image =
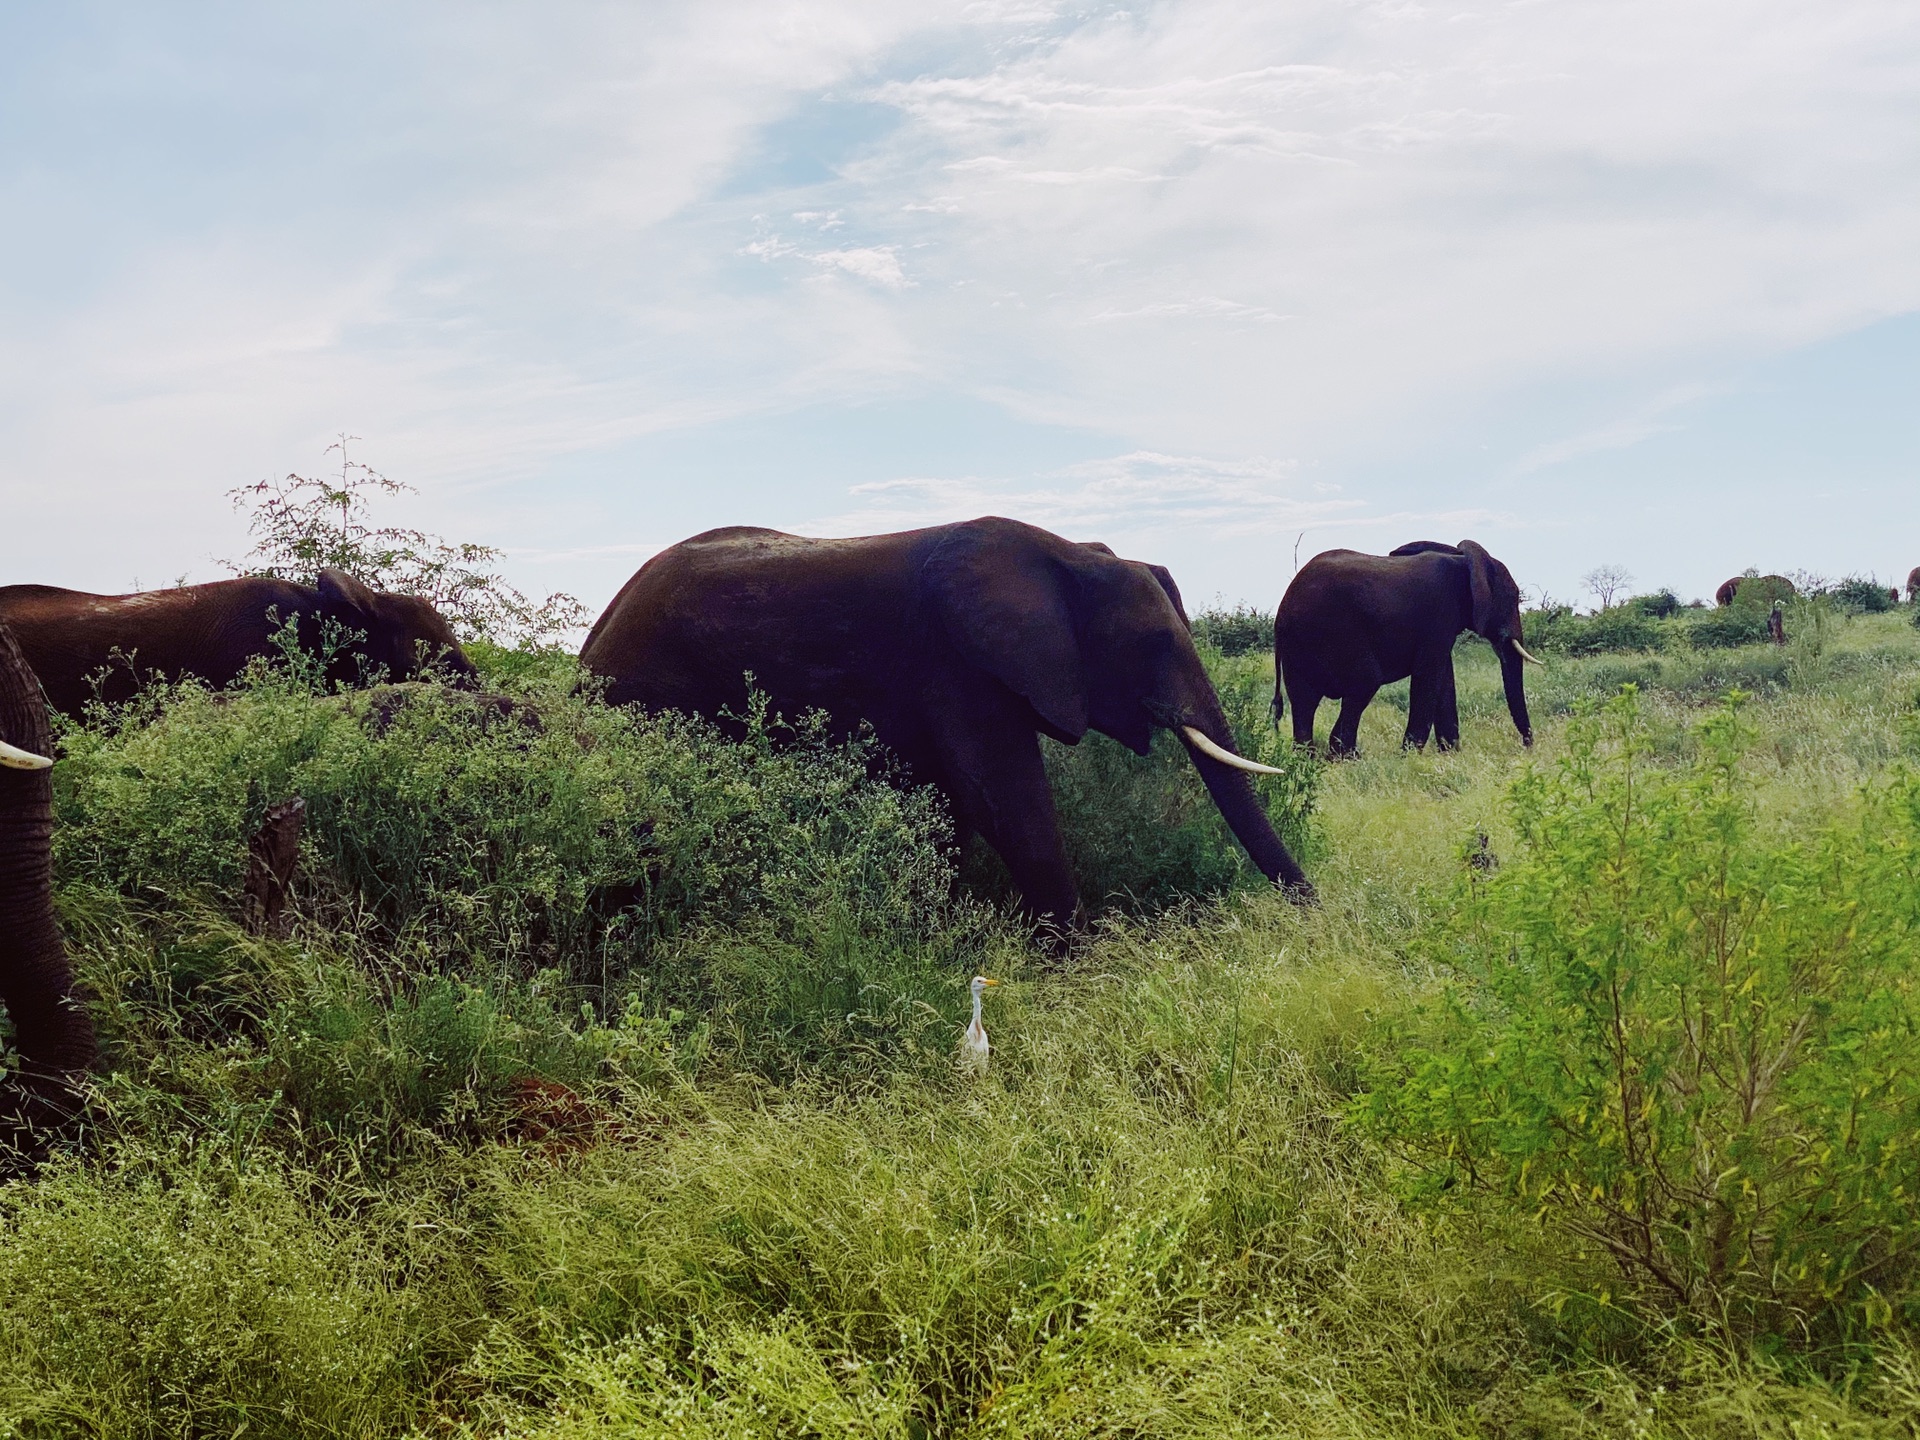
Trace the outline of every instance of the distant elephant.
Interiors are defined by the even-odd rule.
[[[392,680],[409,678],[429,659],[463,680],[476,674],[444,618],[426,601],[410,596],[377,592],[340,570],[326,569],[312,586],[258,576],[112,597],[31,584],[0,587],[0,618],[11,626],[53,709],[77,717],[96,691],[108,702],[124,701],[155,675],[174,681],[191,674],[219,688],[234,681],[253,657],[273,654],[275,629],[297,616],[302,647],[317,648],[326,620],[365,637],[334,656],[327,678],[351,684],[371,670],[384,669]]]
[[[1223,817],[1259,869],[1297,901],[1310,900],[1313,888],[1272,827],[1242,771],[1264,769],[1231,753],[1232,732],[1191,638],[1177,589],[1165,571],[1007,519],[987,518],[896,534],[828,541],[746,526],[713,530],[673,546],[642,566],[596,622],[580,656],[588,671],[607,680],[609,701],[715,716],[747,708],[746,671],[774,708],[792,719],[817,708],[845,735],[866,721],[919,781],[933,784],[950,799],[960,834],[979,833],[1003,858],[1031,916],[1063,927],[1077,920],[1078,896],[1036,737],[1074,744],[1093,728],[1145,755],[1155,726],[1179,733]]]
[[[50,752],[48,719],[37,682],[7,626],[0,621],[0,1000],[13,1024],[14,1043],[25,1063],[19,1081],[24,1094],[0,1098],[0,1130],[42,1125],[71,1111],[75,1103],[74,1078],[92,1065],[96,1052],[94,1031],[88,1013],[79,1002],[52,904]]]
[[[1318,705],[1328,697],[1342,702],[1327,748],[1334,757],[1353,751],[1362,714],[1381,686],[1412,677],[1405,745],[1421,746],[1436,729],[1440,748],[1453,749],[1460,741],[1452,647],[1459,634],[1470,629],[1491,643],[1499,659],[1509,711],[1524,744],[1533,740],[1522,678],[1522,661],[1538,662],[1523,648],[1519,588],[1508,570],[1475,542],[1463,540],[1457,547],[1423,540],[1402,546],[1383,557],[1350,550],[1323,551],[1300,569],[1283,598],[1275,617],[1276,721],[1290,701],[1294,741],[1311,747]]]
[[[1765,605],[1794,597],[1797,593],[1796,587],[1785,577],[1777,575],[1760,576],[1742,575],[1729,578],[1715,592],[1716,603],[1722,607],[1732,605],[1743,587],[1758,586],[1758,603]]]
[[[1913,603],[1920,599],[1920,567],[1915,567],[1909,574],[1907,578],[1907,597],[1908,603]]]

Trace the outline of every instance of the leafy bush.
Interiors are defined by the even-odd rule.
[[[1582,1255],[1610,1260],[1631,1297],[1652,1307],[1771,1329],[1868,1324],[1908,1300],[1920,1223],[1911,1199],[1920,1185],[1920,948],[1920,779],[1903,773],[1856,818],[1798,839],[1761,825],[1742,755],[1750,738],[1732,703],[1699,726],[1697,759],[1676,774],[1652,767],[1633,690],[1570,723],[1566,756],[1515,781],[1510,798],[1519,851],[1497,872],[1463,881],[1454,912],[1426,947],[1454,978],[1425,1029],[1400,1056],[1386,1055],[1354,1114],[1414,1160],[1419,1196],[1490,1194],[1517,1215],[1546,1218],[1571,1246],[1560,1283],[1580,1287]]]
[[[1669,629],[1635,599],[1585,617],[1573,614],[1568,607],[1558,606],[1527,612],[1522,621],[1528,647],[1541,653],[1580,656],[1610,653],[1658,652],[1667,648]]]
[[[267,674],[243,691],[218,696],[190,684],[159,695],[114,729],[70,729],[56,783],[56,869],[64,884],[83,882],[131,895],[207,893],[232,899],[243,877],[246,840],[268,805],[295,794],[307,799],[303,862],[307,908],[372,920],[391,941],[424,937],[444,968],[483,962],[486,973],[524,976],[554,967],[579,980],[620,973],[651,942],[695,924],[777,920],[832,903],[859,917],[931,919],[950,890],[949,827],[935,795],[889,784],[883,759],[871,744],[828,745],[816,730],[793,731],[760,712],[748,718],[748,740],[731,743],[709,724],[672,715],[650,718],[549,689],[507,703],[431,685],[325,697]]]
[[[1228,657],[1272,650],[1274,643],[1274,613],[1242,605],[1226,610],[1210,609],[1192,617],[1192,633],[1197,643],[1210,646]]]
[[[1849,576],[1833,586],[1827,593],[1833,604],[1844,613],[1854,614],[1883,613],[1892,610],[1896,604],[1887,586],[1872,577]]]
[[[1646,595],[1633,597],[1623,604],[1652,619],[1667,619],[1678,613],[1683,606],[1677,594],[1670,588],[1664,587],[1660,590]]]
[[[1770,638],[1767,623],[1768,611],[1760,606],[1744,604],[1744,592],[1734,605],[1696,611],[1687,623],[1688,638],[1696,649],[1728,649],[1746,645],[1764,643]]]

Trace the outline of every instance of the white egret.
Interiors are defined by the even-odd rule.
[[[977,975],[971,980],[972,1017],[960,1041],[957,1059],[962,1071],[974,1077],[982,1077],[987,1073],[990,1051],[990,1044],[982,1023],[982,998],[987,988],[999,986],[1000,981]]]

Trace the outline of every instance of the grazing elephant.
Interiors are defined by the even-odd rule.
[[[353,684],[364,672],[383,668],[391,679],[404,679],[420,671],[423,660],[434,661],[464,680],[475,674],[444,618],[429,603],[411,596],[375,592],[342,571],[326,569],[313,587],[260,576],[111,597],[38,585],[0,586],[0,618],[11,626],[53,709],[75,717],[96,692],[109,703],[126,700],[154,675],[173,680],[190,674],[218,687],[233,682],[253,657],[274,654],[273,633],[290,618],[298,617],[302,645],[317,647],[326,620],[365,637],[334,656],[327,679]]]
[[[1715,592],[1716,604],[1722,607],[1730,606],[1742,590],[1752,586],[1758,586],[1758,603],[1764,605],[1794,597],[1797,593],[1796,587],[1785,577],[1776,575],[1762,576],[1742,575],[1729,578]],[[1755,598],[1752,590],[1748,588],[1749,598]]]
[[[1507,568],[1472,540],[1452,546],[1422,540],[1400,547],[1384,557],[1348,550],[1322,552],[1302,567],[1285,594],[1275,618],[1276,724],[1283,709],[1282,688],[1292,705],[1295,742],[1312,746],[1316,712],[1323,698],[1337,698],[1342,705],[1329,740],[1329,754],[1339,756],[1354,750],[1361,716],[1380,687],[1410,676],[1412,680],[1405,744],[1420,747],[1436,729],[1441,749],[1456,748],[1460,739],[1452,652],[1457,635],[1468,628],[1489,641],[1499,657],[1509,711],[1524,743],[1532,740],[1522,678],[1522,661],[1538,662],[1523,648],[1519,589]]]
[[[1909,604],[1920,600],[1920,567],[1915,567],[1909,574],[1907,578],[1907,598]]]
[[[37,682],[7,626],[0,621],[0,1000],[12,1022],[14,1043],[24,1062],[19,1093],[0,1098],[0,1131],[44,1125],[74,1111],[76,1098],[74,1081],[95,1059],[95,1035],[87,1011],[80,1005],[53,909],[50,842],[52,833],[48,719]]]
[[[1298,901],[1311,899],[1311,885],[1274,830],[1242,771],[1267,769],[1234,755],[1226,717],[1194,647],[1174,583],[1165,571],[1007,519],[990,517],[910,532],[840,540],[808,539],[761,528],[719,528],[673,546],[644,565],[596,622],[581,653],[588,671],[606,679],[609,701],[716,716],[746,712],[748,672],[775,709],[791,717],[821,709],[841,735],[866,721],[918,780],[934,784],[950,799],[960,833],[977,832],[1002,856],[1031,916],[1065,927],[1077,920],[1078,898],[1036,736],[1073,744],[1093,728],[1145,755],[1156,725],[1179,733],[1220,811],[1257,866]]]

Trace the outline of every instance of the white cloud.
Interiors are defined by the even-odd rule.
[[[1000,514],[1079,538],[1130,537],[1152,551],[1171,543],[1231,537],[1244,540],[1326,530],[1371,530],[1421,523],[1472,524],[1495,518],[1480,510],[1372,514],[1364,500],[1330,497],[1325,486],[1300,483],[1294,464],[1258,459],[1231,461],[1139,451],[1072,465],[1036,478],[902,478],[851,487],[852,507],[799,526],[805,533],[827,535],[870,534]]]

